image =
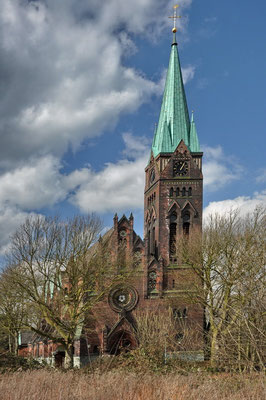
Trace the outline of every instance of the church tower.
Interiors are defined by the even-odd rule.
[[[176,38],[176,30],[174,26],[170,58],[163,98],[158,124],[155,129],[149,162],[145,170],[144,219],[144,228],[145,248],[146,298],[163,297],[170,292],[181,294],[187,287],[189,274],[188,267],[183,265],[178,250],[178,243],[182,237],[187,237],[197,231],[201,232],[202,224],[202,196],[203,192],[202,159],[193,113],[190,120],[181,69]]]

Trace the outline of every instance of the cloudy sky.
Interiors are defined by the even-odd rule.
[[[9,236],[28,214],[60,215],[64,217],[80,213],[95,212],[103,218],[105,226],[111,226],[113,214],[117,211],[120,215],[134,211],[136,231],[142,235],[144,170],[148,158],[155,124],[158,120],[166,70],[168,65],[171,41],[171,21],[167,17],[172,14],[173,0],[38,0],[0,0],[0,227],[0,254],[5,251]],[[180,0],[178,42],[189,107],[194,112],[199,138],[204,155],[204,215],[216,211],[222,212],[238,205],[244,211],[250,211],[258,204],[266,202],[265,130],[266,100],[266,56],[264,50],[266,3],[262,0],[258,0],[254,6],[246,0],[240,2],[204,0]]]

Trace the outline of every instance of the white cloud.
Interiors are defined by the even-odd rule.
[[[122,58],[137,51],[130,34],[148,34],[153,30],[156,34],[170,22],[167,17],[173,3],[169,0],[137,0],[131,3],[120,0],[101,1],[89,0],[56,2],[52,0],[38,1],[2,0],[0,18],[0,82],[3,94],[0,106],[0,165],[5,168],[13,166],[17,161],[26,160],[34,153],[42,156],[51,153],[59,158],[71,146],[76,150],[85,139],[93,137],[115,126],[121,114],[133,112],[145,102],[149,100],[151,95],[161,93],[161,82],[155,83],[134,69],[125,66]],[[191,0],[182,0],[181,6],[186,7],[190,5]]]
[[[133,161],[122,160],[115,164],[109,162],[106,166],[100,173],[94,173],[93,170],[87,183],[81,186],[72,199],[72,202],[84,212],[93,211],[101,213],[102,212],[113,211],[115,210],[119,212],[128,209],[143,208],[144,179],[144,175],[143,171],[147,160],[146,156]]]
[[[0,207],[17,207],[23,210],[37,210],[46,207],[52,206],[58,202],[65,200],[69,193],[76,189],[90,178],[90,171],[87,167],[79,170],[75,170],[68,175],[61,174],[61,165],[58,159],[52,156],[46,156],[39,159],[33,159],[26,165],[15,169],[0,176]]]
[[[256,178],[256,182],[259,183],[265,183],[266,181],[266,169],[261,169],[259,172],[258,176]]]
[[[63,194],[61,186],[61,179],[59,173],[60,164],[58,160],[51,156],[47,156],[40,159],[34,159],[26,165],[15,169],[0,176],[0,205],[8,205],[20,208],[26,210],[36,209],[47,206],[52,205],[63,198]]]
[[[135,159],[144,155],[146,153],[147,155],[150,147],[151,147],[151,143],[148,139],[148,138],[144,136],[140,137],[133,136],[131,133],[127,132],[122,135],[124,141],[125,147],[124,151],[123,149],[123,154],[127,157],[131,158],[135,158]]]
[[[0,225],[2,228],[0,231],[0,255],[2,255],[8,250],[9,238],[15,231],[25,220],[26,216],[33,215],[33,213],[26,213],[15,207],[8,207],[2,208],[1,206],[0,211]]]
[[[221,146],[213,147],[215,148],[205,146],[203,149],[204,153],[203,164],[204,186],[207,190],[212,191],[218,190],[225,185],[231,183],[232,181],[240,179],[242,171],[242,167],[236,162],[234,158],[226,155],[224,153]]]
[[[262,206],[266,207],[266,190],[260,192],[256,192],[251,196],[240,196],[233,199],[228,199],[222,201],[212,202],[204,209],[203,214],[203,219],[206,221],[209,216],[214,214],[223,215],[232,211],[238,209],[241,215],[244,215],[248,213],[252,213],[256,207]]]
[[[144,137],[134,137],[131,133],[126,133],[122,136],[125,143],[124,155],[131,159],[125,158],[115,163],[107,163],[103,169],[97,173],[90,169],[88,170],[88,177],[87,181],[80,185],[71,198],[71,202],[77,206],[83,212],[89,212],[94,211],[100,213],[110,211],[123,211],[131,209],[143,208],[144,178],[144,169],[148,161],[148,140]]]
[[[184,83],[185,84],[194,78],[195,72],[195,66],[191,65],[188,66],[183,68],[182,67],[182,72]]]

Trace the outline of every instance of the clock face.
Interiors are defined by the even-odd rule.
[[[185,176],[188,172],[188,163],[185,161],[180,161],[182,160],[174,162],[173,168],[173,172],[175,176]]]
[[[150,173],[150,184],[152,184],[154,182],[155,178],[155,171],[153,168]]]

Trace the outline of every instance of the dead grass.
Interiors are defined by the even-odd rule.
[[[100,375],[71,371],[67,372],[39,370],[33,371],[24,371],[0,375],[0,400],[120,400],[209,400],[245,400],[261,400],[265,398],[263,374],[238,375],[224,374],[213,375],[201,373],[188,374],[187,376],[174,374],[162,375],[139,375],[111,372]]]

